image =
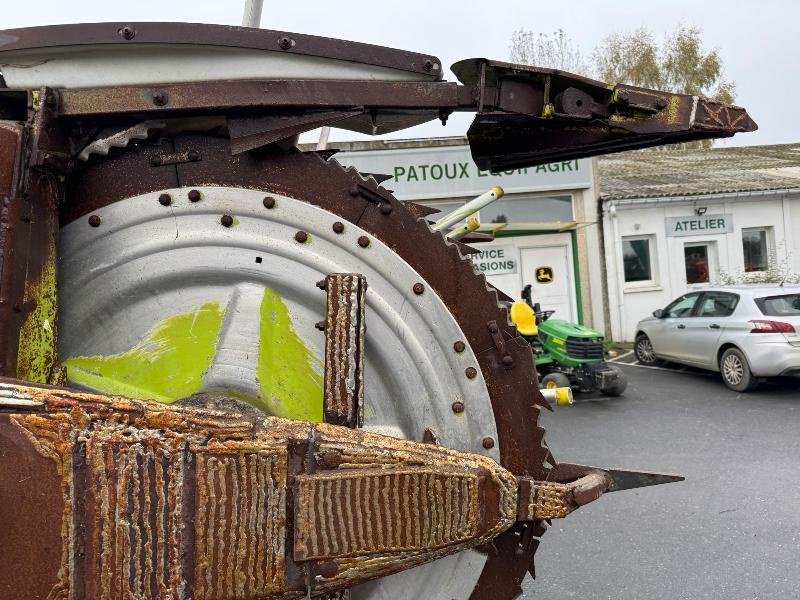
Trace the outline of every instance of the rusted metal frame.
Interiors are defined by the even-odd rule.
[[[131,23],[95,23],[54,25],[4,30],[0,46],[0,52],[71,46],[109,45],[114,46],[153,44],[197,45],[242,48],[336,59],[413,72],[441,79],[442,74],[441,61],[435,56],[369,44],[296,33],[221,25],[171,22],[135,22]]]
[[[355,428],[363,426],[364,390],[364,367],[366,279],[362,274],[334,273],[328,275],[324,281],[324,288],[327,294],[325,329],[326,340],[325,344],[323,414],[324,422]]]
[[[0,224],[0,322],[0,374],[37,382],[56,382],[60,380],[57,357],[57,329],[56,245],[59,222],[58,210],[64,193],[58,178],[68,167],[69,144],[53,111],[57,103],[57,92],[48,88],[30,93],[30,117],[16,141],[6,139],[7,145],[1,152],[14,152],[20,156],[3,164],[5,177],[13,177],[13,185],[5,186]],[[20,133],[19,124],[12,124]]]
[[[108,88],[60,89],[59,115],[66,117],[148,115],[180,114],[190,112],[221,112],[260,109],[281,109],[326,110],[359,108],[365,111],[372,109],[431,110],[475,110],[475,102],[472,89],[450,82],[412,82],[321,80],[239,80],[192,83],[176,83],[159,86],[128,86]]]

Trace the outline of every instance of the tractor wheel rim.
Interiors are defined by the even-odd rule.
[[[547,381],[545,387],[548,389],[556,389],[558,386],[556,382],[552,380],[548,380],[550,381]]]
[[[740,358],[733,354],[729,354],[723,361],[723,374],[726,380],[733,385],[737,385],[741,383],[744,375],[744,368]]]

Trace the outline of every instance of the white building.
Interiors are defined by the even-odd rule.
[[[330,144],[342,151],[334,157],[343,164],[355,166],[360,172],[385,174],[392,177],[382,184],[402,200],[412,201],[439,209],[443,215],[497,185],[505,189],[504,197],[480,211],[481,231],[494,233],[496,240],[474,245],[483,252],[472,259],[491,283],[511,297],[518,298],[524,284],[532,283],[534,299],[547,309],[556,310],[559,317],[604,330],[603,286],[596,199],[598,194],[593,175],[593,162],[589,160],[571,160],[525,169],[517,169],[496,174],[480,171],[472,160],[466,138],[460,137],[443,139],[367,141]]]
[[[599,178],[608,320],[611,336],[616,341],[633,341],[637,321],[687,291],[730,279],[745,280],[771,270],[791,274],[800,274],[800,144],[687,151],[638,151],[604,157],[596,161]]]

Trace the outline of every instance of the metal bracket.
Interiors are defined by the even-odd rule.
[[[502,332],[499,327],[496,321],[492,320],[487,323],[487,328],[491,335],[495,347],[501,355],[503,365],[507,367],[512,367],[514,363],[514,359],[506,349],[505,343]]]
[[[364,358],[366,278],[360,274],[335,273],[327,276],[324,287],[327,292],[327,311],[325,323],[325,365],[323,414],[325,422],[357,428],[363,425],[364,390],[363,386]]]

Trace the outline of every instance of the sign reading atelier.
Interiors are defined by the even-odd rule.
[[[712,235],[731,233],[733,230],[733,216],[729,214],[715,214],[713,215],[679,217],[671,217],[665,219],[667,236],[674,237],[714,234]]]
[[[518,248],[513,245],[504,245],[500,246],[493,246],[469,256],[478,271],[487,275],[491,275],[512,274],[518,272],[519,257]]]

